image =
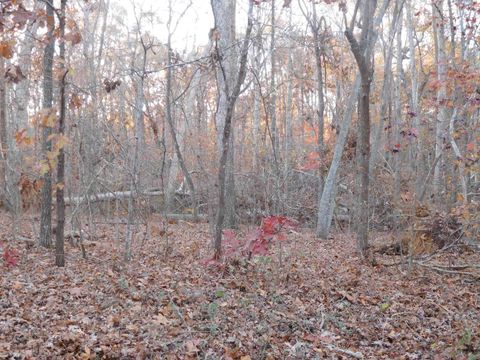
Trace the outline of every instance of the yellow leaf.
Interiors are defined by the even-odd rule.
[[[47,154],[47,158],[50,162],[51,161],[56,159],[58,155],[58,151],[55,149],[51,151],[48,151]]]
[[[41,125],[44,127],[54,127],[56,120],[56,114],[54,110],[52,109],[50,109],[43,117],[41,121]]]
[[[45,175],[46,174],[50,171],[50,167],[47,161],[45,160],[41,160],[40,163],[40,171],[39,171],[41,176]]]
[[[56,139],[55,146],[56,149],[62,149],[67,143],[68,145],[68,139],[65,135],[61,135],[59,134]]]

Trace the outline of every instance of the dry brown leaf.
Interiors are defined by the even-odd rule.
[[[185,347],[186,345],[187,354],[192,355],[196,354],[200,351],[197,346],[196,343],[197,341],[190,340],[186,342]]]
[[[163,314],[160,313],[155,316],[153,321],[158,324],[165,325],[169,325],[171,322],[171,320],[170,320],[163,315]]]
[[[69,290],[69,293],[73,296],[75,296],[80,297],[83,293],[83,289],[79,287],[74,287]]]

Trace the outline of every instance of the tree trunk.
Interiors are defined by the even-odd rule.
[[[443,0],[435,0],[432,2],[433,6],[433,15],[434,35],[436,39],[438,57],[437,60],[437,79],[440,85],[437,95],[437,105],[439,109],[438,116],[436,123],[435,150],[435,158],[440,157],[443,153],[444,141],[446,129],[446,125],[448,121],[448,110],[446,106],[447,97],[446,82],[446,60],[443,15]],[[442,185],[442,167],[443,163],[442,159],[435,164],[433,179],[433,187],[434,197],[437,203],[441,204],[444,193]]]
[[[219,119],[223,124],[222,150],[220,160],[218,178],[218,186],[219,188],[217,213],[215,221],[214,247],[215,251],[214,258],[219,259],[223,250],[221,249],[222,235],[225,214],[226,184],[226,171],[228,155],[230,148],[230,140],[232,121],[235,105],[240,93],[240,89],[245,79],[248,50],[253,23],[252,19],[253,1],[249,0],[248,23],[245,36],[242,47],[238,73],[233,77],[234,81],[232,81],[233,87],[229,87],[226,77],[226,72],[224,66],[224,57],[223,52],[225,48],[220,48],[218,39],[215,44],[216,58],[218,62],[217,66],[220,68],[217,72],[223,80],[225,86],[223,90],[219,88],[219,94],[223,91],[227,101],[227,105],[224,119]],[[214,15],[215,23],[215,27],[219,32],[220,28],[218,26],[219,22],[224,22],[226,19],[218,17],[225,11],[224,7],[230,4],[216,0],[212,0],[212,8]],[[217,116],[219,115],[220,103],[217,108]],[[222,39],[222,31],[218,34]],[[232,21],[232,19],[227,20]]]
[[[317,130],[318,134],[317,143],[317,151],[319,155],[319,159],[323,157],[324,143],[324,115],[325,109],[324,90],[324,82],[322,68],[323,44],[321,44],[321,40],[320,31],[323,18],[319,19],[318,20],[315,1],[312,1],[312,14],[313,18],[310,22],[310,26],[314,39],[315,61],[316,65],[315,72],[316,77],[317,105]],[[320,195],[323,191],[323,178],[322,169],[319,169],[319,182],[318,193],[320,202]]]
[[[217,145],[220,158],[223,150],[222,144],[225,122],[227,115],[229,104],[229,97],[232,90],[235,85],[235,78],[238,66],[237,61],[237,53],[235,43],[235,18],[236,0],[211,0],[211,5],[215,20],[215,28],[218,35],[217,46],[223,57],[221,62],[221,66],[217,68],[216,75],[218,91],[218,99],[215,120],[217,128]],[[234,159],[233,144],[234,130],[232,126],[229,132],[229,150],[226,165],[226,178],[225,195],[226,212],[222,218],[225,220],[225,226],[230,227],[235,227],[235,195],[234,172]],[[234,109],[232,109],[232,120],[234,116]]]
[[[59,150],[57,166],[57,173],[56,206],[57,215],[56,238],[56,265],[60,267],[65,267],[64,240],[65,208],[64,190],[65,180],[65,153],[62,146]],[[62,137],[65,133],[65,114],[66,110],[65,99],[65,81],[67,73],[65,62],[65,43],[64,39],[65,33],[65,12],[67,0],[61,0],[60,23],[60,35],[61,41],[59,46],[60,48],[60,69],[63,73],[60,85],[60,112],[58,130],[58,135]]]
[[[281,200],[282,199],[281,192],[281,174],[279,164],[280,161],[279,156],[279,139],[277,119],[276,113],[277,107],[277,90],[278,92],[276,81],[276,51],[275,47],[276,37],[276,4],[275,0],[271,0],[271,21],[270,44],[270,78],[269,101],[269,110],[268,108],[271,141],[272,145],[272,152],[273,162],[272,160],[274,178],[273,180],[274,184],[273,203],[273,212],[276,213],[280,212]]]
[[[7,180],[6,175],[8,150],[7,127],[6,100],[6,82],[4,74],[5,74],[5,61],[4,57],[0,55],[0,201],[1,205],[6,205],[7,201]]]
[[[399,28],[397,32],[396,51],[396,56],[397,60],[396,67],[396,76],[395,93],[394,108],[393,125],[392,129],[393,133],[393,147],[400,143],[400,134],[402,114],[401,95],[402,69],[402,59],[403,55],[402,40],[402,31],[401,10],[399,16],[400,17]],[[400,206],[401,180],[401,175],[400,171],[401,167],[401,152],[406,150],[399,148],[400,152],[392,153],[393,157],[394,183],[394,192],[393,196],[395,209]],[[395,217],[395,228],[398,228],[398,217]]]
[[[336,175],[340,164],[343,151],[347,137],[350,124],[354,109],[355,103],[360,90],[361,78],[360,74],[357,74],[347,106],[347,110],[345,111],[343,121],[340,127],[340,131],[335,146],[334,153],[331,165],[329,169],[320,201],[318,212],[316,234],[321,238],[327,238],[331,224],[334,204]],[[384,0],[382,7],[374,22],[374,29],[379,26],[388,7],[389,0]],[[372,51],[377,38],[374,32],[368,40],[366,48],[364,50],[364,56]],[[347,30],[346,35],[349,37],[353,35]],[[355,44],[356,39],[353,39]],[[346,128],[345,132],[342,131]]]
[[[393,41],[394,41],[396,32],[398,32],[397,28],[401,26],[401,19],[399,19],[403,4],[403,0],[397,0],[395,3],[395,8],[393,12],[393,17],[388,34],[388,40],[385,45],[386,47],[384,51],[384,73],[381,94],[380,116],[379,123],[374,132],[372,147],[370,158],[370,178],[372,178],[382,141],[382,135],[384,131],[384,124],[386,119],[389,119],[389,109],[391,105],[392,95],[392,68],[393,48],[394,50]]]
[[[350,44],[351,50],[355,58],[360,73],[361,81],[361,90],[359,100],[359,111],[357,145],[357,194],[355,223],[357,232],[357,238],[358,250],[365,257],[368,246],[369,212],[369,171],[370,149],[370,86],[373,75],[373,50],[369,45],[372,38],[375,38],[373,22],[373,17],[376,5],[376,1],[367,0],[363,2],[362,13],[362,29],[359,43],[353,35],[353,27],[355,23],[355,14],[350,27],[346,30],[345,34]],[[357,5],[360,6],[360,0],[358,0]]]
[[[177,132],[175,128],[175,124],[173,120],[172,109],[172,82],[173,78],[172,61],[172,56],[171,39],[172,35],[171,24],[172,11],[171,6],[171,0],[169,0],[169,17],[167,27],[168,27],[167,48],[168,52],[167,59],[167,78],[166,101],[166,105],[167,119],[174,147],[176,160],[177,159],[191,194],[193,205],[193,215],[196,220],[197,216],[197,207],[195,189],[194,183],[186,165],[180,146],[181,136],[177,136]],[[170,187],[167,193],[167,197],[171,197],[167,202],[167,206],[171,206],[171,200],[172,195],[175,196],[175,188],[172,193]],[[171,173],[170,176],[175,176],[176,174]],[[182,130],[178,131],[182,134]]]
[[[344,114],[342,123],[340,125],[340,131],[335,143],[333,158],[327,175],[325,181],[325,183],[318,207],[318,211],[316,233],[319,238],[326,239],[329,235],[333,212],[335,196],[336,180],[336,176],[341,163],[341,160],[345,146],[351,122],[353,113],[360,88],[361,80],[359,75],[357,75],[352,88],[350,96],[348,101],[346,110]]]
[[[54,111],[53,106],[53,62],[55,38],[54,35],[55,22],[54,17],[54,10],[50,5],[50,3],[46,3],[47,23],[47,44],[44,50],[43,65],[43,108],[45,112],[44,116],[49,116]],[[49,168],[43,176],[43,184],[41,192],[41,218],[39,242],[41,246],[48,247],[52,246],[52,228],[51,224],[52,220],[51,212],[52,198],[52,169]],[[47,153],[51,151],[51,142],[50,138],[51,132],[51,128],[48,124],[44,124],[43,130],[42,147],[43,159],[48,163]]]
[[[421,128],[419,108],[418,104],[419,96],[418,75],[416,65],[415,34],[412,11],[412,1],[410,0],[407,3],[406,12],[408,25],[407,29],[409,52],[410,61],[409,62],[409,68],[411,80],[411,87],[409,92],[410,104],[410,113],[413,118],[412,125],[419,135],[421,134]],[[413,154],[413,165],[416,176],[415,187],[415,193],[418,198],[420,194],[423,180],[426,174],[424,169],[426,168],[422,161],[421,150],[422,152],[422,140],[420,135],[414,140],[414,144],[412,148]]]

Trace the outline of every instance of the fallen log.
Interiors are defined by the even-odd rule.
[[[155,196],[164,196],[164,192],[157,190],[148,190],[143,192],[121,191],[112,192],[89,194],[91,195],[84,195],[72,197],[65,197],[65,205],[78,205],[84,202],[99,202],[111,200],[117,200],[129,198],[131,196],[136,198],[142,196],[148,197]],[[174,195],[181,196],[188,196],[191,194],[184,192],[180,191],[176,191]]]

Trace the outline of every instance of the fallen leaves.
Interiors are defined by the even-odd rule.
[[[113,243],[114,229],[105,224],[97,230],[104,238],[88,249],[89,260],[83,260],[79,249],[67,247],[69,266],[61,270],[54,268],[52,252],[35,246],[27,249],[12,241],[5,244],[17,251],[22,260],[14,267],[3,266],[0,281],[0,354],[44,354],[51,358],[139,358],[192,359],[202,357],[241,360],[254,359],[261,355],[266,359],[331,357],[398,358],[398,354],[409,354],[413,357],[452,355],[457,358],[477,349],[479,340],[475,329],[480,320],[478,284],[465,284],[455,277],[446,277],[418,268],[407,278],[395,267],[370,267],[354,257],[356,241],[346,236],[336,236],[335,241],[317,242],[309,232],[290,233],[282,243],[285,259],[281,268],[275,252],[280,248],[273,246],[271,257],[243,263],[225,263],[221,269],[201,267],[199,260],[207,256],[208,225],[169,224],[169,240],[183,256],[164,256],[161,250],[167,239],[159,232],[143,244],[137,243],[134,260],[129,263],[121,262],[122,245]],[[462,259],[463,263],[475,263],[473,259]],[[34,333],[35,339],[27,338]]]
[[[159,313],[153,318],[153,322],[156,324],[163,325],[169,325],[171,324],[171,320],[167,319],[163,314]]]

